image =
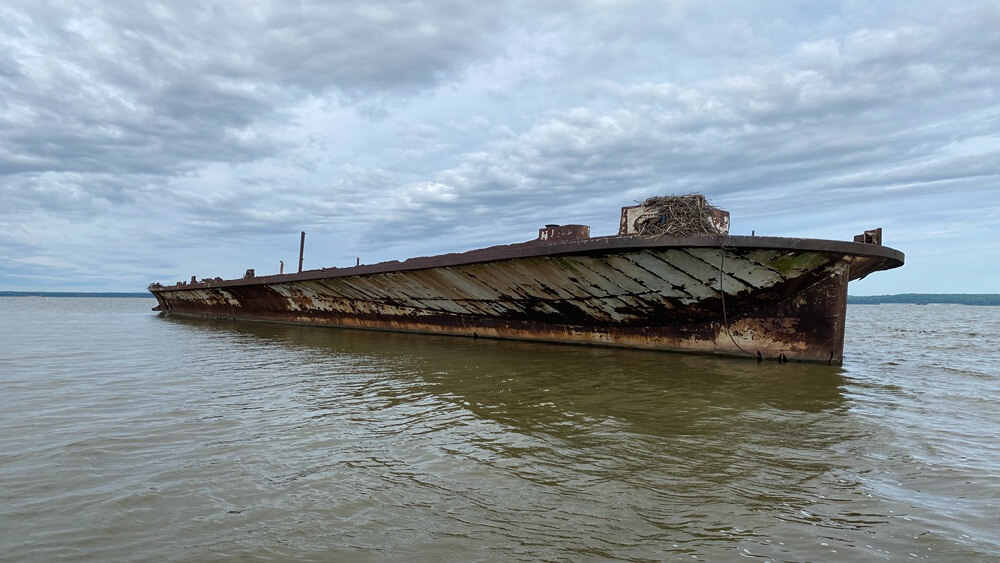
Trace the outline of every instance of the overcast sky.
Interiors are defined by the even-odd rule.
[[[699,192],[732,214],[732,233],[848,240],[865,229],[882,226],[885,244],[906,252],[907,266],[851,284],[852,295],[913,292],[1000,292],[1000,5],[997,1],[789,2],[552,1],[482,2],[439,0],[340,2],[275,1],[65,2],[7,0],[0,5],[0,290],[143,291],[147,284],[199,277],[238,277],[251,266],[261,275],[296,266],[300,230],[307,231],[305,267],[342,266],[464,250],[531,239],[543,223],[585,223],[595,235],[616,233],[620,207],[652,195]]]

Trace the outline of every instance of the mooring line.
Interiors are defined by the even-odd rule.
[[[754,356],[754,354],[744,349],[735,339],[732,334],[728,321],[725,300],[725,295],[723,287],[723,280],[724,272],[723,268],[726,249],[725,246],[725,238],[720,245],[719,284],[719,290],[722,307],[723,318],[726,331],[734,345],[741,351],[747,355]]]

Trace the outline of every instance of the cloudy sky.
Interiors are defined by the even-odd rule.
[[[548,0],[489,2],[438,0],[339,2],[277,1],[64,2],[7,0],[0,5],[0,290],[142,291],[149,282],[238,275],[251,266],[261,275],[297,263],[299,230],[307,231],[305,268],[375,262],[529,240],[543,223],[585,223],[598,235],[616,232],[620,207],[651,195],[700,192],[733,214],[732,233],[848,240],[867,228],[883,226],[885,243],[907,253],[907,266],[851,284],[852,295],[913,292],[1000,292],[1000,2],[927,2]]]

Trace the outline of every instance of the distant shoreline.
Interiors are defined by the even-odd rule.
[[[0,291],[0,297],[80,297],[103,298],[153,298],[149,292],[52,292],[36,291],[32,292],[14,291]]]
[[[848,304],[861,304],[865,305],[884,304],[916,304],[920,305],[933,304],[954,304],[984,306],[1000,306],[1000,294],[895,294],[891,295],[863,296],[848,296]]]
[[[848,303],[865,305],[878,304],[953,304],[987,306],[1000,306],[1000,294],[899,294],[868,296],[848,296]],[[36,291],[32,292],[18,291],[0,291],[0,297],[79,297],[102,298],[153,298],[149,292],[52,292]]]

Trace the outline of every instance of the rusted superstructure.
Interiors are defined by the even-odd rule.
[[[712,208],[705,210],[705,233],[685,236],[636,234],[637,229],[657,224],[655,209],[645,204],[623,208],[619,235],[592,238],[586,225],[546,225],[536,240],[458,253],[345,268],[326,268],[282,275],[256,276],[249,270],[243,279],[182,282],[172,286],[150,285],[162,314],[274,322],[696,352],[839,363],[842,359],[848,281],[903,264],[903,253],[881,245],[881,231],[867,231],[858,242],[728,235],[729,213]]]

